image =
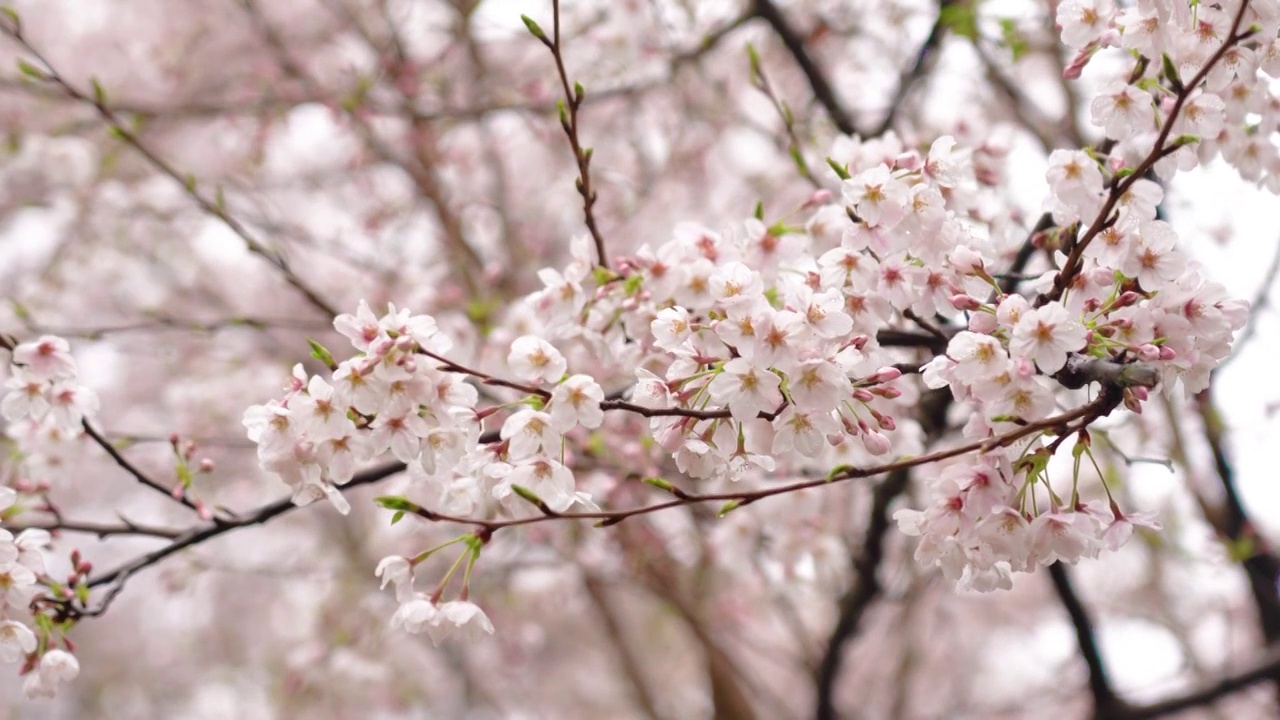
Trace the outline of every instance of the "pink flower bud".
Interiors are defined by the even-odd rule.
[[[864,445],[869,453],[876,456],[887,454],[892,448],[892,442],[880,432],[868,432],[863,434],[862,439]]]
[[[830,190],[821,189],[814,192],[804,203],[802,207],[806,209],[819,206],[824,205],[830,202],[833,196]]]
[[[1152,362],[1160,359],[1160,348],[1148,343],[1132,349],[1142,361],[1148,362]]]
[[[976,311],[981,307],[982,303],[977,299],[965,294],[953,295],[949,300],[950,304],[956,309],[962,311]]]
[[[1089,271],[1088,276],[1092,284],[1100,286],[1108,286],[1114,283],[1114,270],[1106,267],[1096,267]]]
[[[1083,69],[1099,48],[1096,41],[1083,48],[1066,67],[1063,72],[1063,79],[1072,80],[1079,78]]]
[[[982,312],[978,312],[970,315],[968,327],[970,331],[981,334],[991,334],[998,328],[998,321],[996,316],[990,313]]]
[[[874,397],[871,392],[864,388],[856,388],[853,394],[854,399],[863,402],[870,402]]]
[[[874,394],[887,399],[895,399],[901,396],[901,392],[898,388],[889,386],[881,386],[870,389],[870,391]]]
[[[915,152],[906,152],[897,156],[894,161],[894,167],[911,171],[919,170],[923,165],[922,160],[919,154]]]
[[[1118,308],[1127,307],[1135,304],[1140,301],[1142,297],[1139,293],[1132,291],[1126,291],[1119,296],[1113,306],[1113,307]]]
[[[1167,346],[1159,346],[1159,359],[1165,361],[1172,361],[1178,357],[1176,351]]]
[[[199,472],[207,474],[212,472],[215,466],[214,461],[210,458],[201,458],[199,465]]]
[[[967,246],[961,245],[953,249],[949,256],[950,263],[957,273],[964,275],[971,275],[985,270],[984,259],[976,252]]]
[[[867,382],[874,383],[883,383],[895,380],[902,376],[902,372],[897,367],[887,366],[877,370],[874,374],[867,378]]]

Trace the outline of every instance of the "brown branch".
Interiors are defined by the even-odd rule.
[[[838,619],[832,631],[818,670],[816,716],[817,720],[836,720],[835,691],[844,657],[845,646],[855,637],[863,614],[884,590],[877,575],[884,558],[886,541],[893,523],[889,510],[894,500],[908,488],[911,470],[903,468],[892,472],[873,491],[870,517],[864,537],[862,551],[853,561],[854,584],[841,600]],[[947,390],[934,390],[921,398],[921,421],[928,439],[937,439],[945,430],[947,413],[953,398]]]
[[[1175,101],[1153,144],[1152,150],[1129,175],[1111,185],[1107,198],[1094,220],[1073,245],[1054,281],[1053,287],[1036,300],[1035,305],[1039,307],[1059,299],[1083,267],[1083,253],[1094,238],[1115,221],[1113,214],[1120,200],[1137,181],[1141,179],[1158,161],[1179,147],[1166,145],[1175,123],[1186,102],[1230,48],[1248,37],[1250,32],[1237,34],[1249,5],[1249,0],[1242,0],[1228,33],[1228,37],[1190,81],[1177,93]]]
[[[826,76],[809,55],[804,41],[772,0],[754,0],[754,14],[765,21],[779,37],[806,77],[817,101],[825,108],[835,126],[845,135],[853,135],[857,133],[857,128],[850,115],[836,95]]]
[[[1245,508],[1236,486],[1235,472],[1226,447],[1224,422],[1213,398],[1213,385],[1196,395],[1197,410],[1201,418],[1205,440],[1212,454],[1215,471],[1224,494],[1225,506],[1222,516],[1213,523],[1218,531],[1234,544],[1246,544],[1253,549],[1241,562],[1247,578],[1263,635],[1268,644],[1280,642],[1280,592],[1277,588],[1277,580],[1280,576],[1280,559],[1258,533]]]
[[[895,93],[881,122],[869,135],[880,136],[890,130],[908,95],[913,86],[927,75],[936,64],[941,43],[946,34],[946,12],[949,7],[955,4],[958,0],[941,0],[938,4],[938,14],[924,42],[917,52],[913,65],[901,74]]]
[[[1072,410],[1040,421],[1032,422],[1003,434],[922,455],[866,468],[838,467],[825,477],[803,480],[763,489],[698,494],[676,489],[679,494],[672,500],[616,511],[562,512],[501,520],[462,517],[438,512],[410,503],[405,510],[432,522],[449,522],[474,526],[482,533],[489,534],[505,528],[535,524],[551,520],[596,520],[599,527],[614,525],[630,518],[677,507],[713,502],[727,502],[724,512],[767,498],[854,479],[861,479],[929,464],[975,452],[983,453],[1012,444],[1018,440],[1039,433],[1074,429],[1072,424],[1083,425],[1107,415],[1120,404],[1120,395],[1105,388],[1095,400]]]
[[[236,529],[262,524],[278,516],[289,513],[301,506],[294,505],[291,497],[285,497],[246,515],[237,516],[234,520],[217,520],[206,526],[188,531],[167,545],[90,579],[87,586],[94,588],[106,586],[105,594],[95,608],[64,605],[64,610],[71,616],[99,616],[107,610],[133,574],[153,565],[174,554]],[[343,487],[344,491],[351,488],[373,483],[399,473],[406,468],[402,463],[390,463],[357,474],[352,480]]]
[[[649,688],[645,676],[643,659],[637,655],[636,649],[631,644],[622,625],[623,618],[610,600],[607,584],[601,579],[588,572],[583,575],[584,586],[599,615],[606,634],[612,642],[617,652],[619,662],[634,691],[635,699],[645,717],[656,720],[662,717],[655,698]]]
[[[197,506],[184,495],[175,497],[173,490],[164,486],[150,477],[125,457],[110,441],[97,431],[87,419],[82,419],[81,424],[85,433],[114,460],[116,464],[128,473],[139,483],[175,501],[192,510],[199,512]]]
[[[900,469],[889,474],[887,478],[875,487],[869,521],[861,553],[854,559],[855,579],[852,589],[841,599],[839,616],[827,644],[817,675],[817,700],[816,719],[821,720],[835,720],[839,717],[835,705],[835,691],[844,657],[845,645],[856,635],[862,615],[881,594],[882,586],[878,577],[878,570],[884,558],[886,540],[892,525],[889,509],[891,503],[909,486],[910,470]]]
[[[1260,682],[1280,676],[1280,645],[1275,645],[1252,662],[1232,673],[1224,675],[1217,680],[1192,689],[1181,695],[1146,705],[1132,706],[1115,720],[1147,720],[1171,715],[1193,708],[1213,703],[1228,695],[1248,688]]]
[[[525,21],[533,35],[551,52],[565,99],[559,106],[561,124],[572,150],[579,174],[575,186],[583,201],[584,220],[595,246],[599,266],[609,268],[604,239],[593,210],[599,194],[593,188],[590,173],[590,163],[593,153],[592,148],[583,148],[580,139],[579,111],[585,98],[585,92],[580,84],[575,82],[571,85],[564,62],[561,38],[560,0],[553,0],[553,31],[550,38],[526,17]]]
[[[1088,669],[1088,681],[1094,707],[1094,713],[1096,718],[1110,718],[1122,716],[1127,707],[1114,690],[1098,646],[1095,628],[1086,608],[1074,589],[1063,563],[1056,562],[1049,567],[1049,573],[1056,592],[1074,627],[1080,652]]]
[[[175,539],[184,534],[181,530],[143,525],[121,518],[122,524],[114,525],[84,521],[60,520],[34,522],[6,525],[5,529],[15,533],[30,529],[38,529],[53,532],[71,532],[95,535],[100,539],[110,536],[130,535],[145,536],[160,538]]]

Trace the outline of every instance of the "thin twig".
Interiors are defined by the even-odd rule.
[[[82,419],[81,425],[85,433],[115,461],[115,463],[141,484],[173,500],[194,511],[199,512],[197,506],[184,495],[179,496],[175,495],[172,489],[168,488],[151,478],[128,459],[86,419]]]
[[[116,525],[83,521],[60,520],[22,523],[4,526],[6,530],[16,533],[29,529],[37,529],[53,532],[72,532],[96,535],[101,539],[110,536],[133,535],[172,539],[180,537],[184,531],[170,528],[163,528],[139,524],[122,518],[122,524]]]
[[[580,175],[575,182],[575,186],[583,201],[584,220],[595,246],[599,266],[609,268],[604,238],[599,228],[594,209],[598,194],[591,184],[590,163],[593,153],[592,149],[582,147],[580,136],[579,113],[585,98],[585,91],[581,84],[569,80],[564,61],[561,34],[560,0],[553,0],[553,31],[550,38],[528,19],[525,20],[533,34],[552,54],[565,100],[560,106],[560,122],[568,140]]]
[[[1059,299],[1082,269],[1084,252],[1094,238],[1116,220],[1113,213],[1121,199],[1135,183],[1142,179],[1157,162],[1180,146],[1165,146],[1178,117],[1185,104],[1191,96],[1229,49],[1248,37],[1250,32],[1238,34],[1244,16],[1250,5],[1249,0],[1242,0],[1228,33],[1226,40],[1176,96],[1174,103],[1165,120],[1149,153],[1129,175],[1111,184],[1107,198],[1093,221],[1074,244],[1054,279],[1053,287],[1035,300],[1038,307]]]

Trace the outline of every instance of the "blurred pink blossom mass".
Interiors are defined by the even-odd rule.
[[[0,0],[0,717],[31,718],[1144,718],[1280,717],[1280,496],[1273,477],[1280,341],[1271,295],[1280,261],[1274,218],[1280,184],[1280,7],[1276,0],[815,0],[619,1],[389,0]]]

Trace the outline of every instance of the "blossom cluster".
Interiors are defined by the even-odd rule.
[[[1196,166],[1191,144],[1199,139],[1202,160],[1219,153],[1253,181],[1280,167],[1280,159],[1267,134],[1245,123],[1245,116],[1265,111],[1263,72],[1280,70],[1262,59],[1275,47],[1280,15],[1268,4],[1223,3],[1221,7],[1143,1],[1118,13],[1109,2],[1071,1],[1058,6],[1064,43],[1081,51],[1080,66],[1101,47],[1116,45],[1138,53],[1138,72],[1105,88],[1092,103],[1093,120],[1115,143],[1108,158],[1082,151],[1057,150],[1050,156],[1047,177],[1051,192],[1046,204],[1064,248],[1063,271],[1049,273],[1031,286],[1041,293],[1034,305],[1024,297],[995,290],[994,299],[956,298],[970,313],[968,328],[952,337],[946,352],[924,366],[924,382],[932,388],[949,387],[956,398],[975,407],[963,432],[975,439],[1049,417],[1056,407],[1054,374],[1071,372],[1069,357],[1101,359],[1117,364],[1141,363],[1167,387],[1181,386],[1189,394],[1207,387],[1211,370],[1229,354],[1234,333],[1245,325],[1248,304],[1229,297],[1224,287],[1207,279],[1179,247],[1176,231],[1156,214],[1164,193],[1157,181],[1132,175],[1145,161],[1161,177]],[[1113,549],[1131,534],[1133,521],[1112,502],[1109,507],[1080,502],[1074,486],[1065,500],[1048,483],[1042,455],[1058,446],[1038,439],[950,467],[934,482],[934,504],[924,511],[902,510],[897,515],[902,531],[922,537],[916,557],[963,586],[984,589],[1010,586],[1010,573],[1093,555],[1106,546]],[[1138,412],[1154,379],[1124,386],[1124,404]],[[1249,47],[1238,43],[1242,26],[1265,44]],[[975,259],[968,272],[986,277],[986,267]],[[1196,78],[1199,86],[1184,86],[1182,78]],[[1089,450],[1081,441],[1075,457]],[[1276,126],[1264,113],[1263,127]]]
[[[53,462],[66,453],[71,443],[83,433],[82,421],[96,412],[99,404],[97,396],[92,390],[78,383],[76,363],[67,340],[47,334],[33,341],[19,344],[12,351],[8,377],[3,386],[9,391],[0,402],[0,415],[9,422],[6,434],[20,441],[20,447],[35,460]]]
[[[16,536],[0,527],[0,663],[23,663],[24,691],[28,697],[52,697],[60,684],[73,680],[79,672],[78,662],[68,650],[51,646],[54,631],[46,616],[32,613],[32,602],[43,593],[47,578],[44,551],[51,542],[50,534],[42,529],[27,528]],[[18,495],[11,489],[0,486],[0,517],[15,504]]]
[[[390,620],[390,627],[416,634],[425,631],[436,645],[455,632],[471,637],[493,633],[494,629],[490,620],[480,607],[464,599],[440,602],[441,590],[430,595],[413,590],[414,566],[431,554],[426,553],[412,559],[399,556],[389,556],[381,561],[375,571],[375,575],[381,578],[383,589],[389,583],[393,584],[399,607]],[[472,549],[472,561],[479,554]],[[464,593],[469,589],[464,583]],[[447,576],[441,587],[447,584]]]
[[[345,515],[350,506],[336,488],[350,481],[358,465],[387,452],[403,462],[434,468],[439,461],[451,466],[475,435],[476,388],[440,368],[442,364],[420,353],[448,351],[451,341],[438,332],[434,319],[393,308],[379,320],[363,302],[355,315],[340,315],[334,322],[335,328],[349,339],[359,354],[332,367],[329,381],[318,375],[308,376],[300,364],[295,367],[283,397],[249,408],[243,415],[249,438],[257,443],[260,466],[282,478],[292,488],[294,502],[301,506],[326,497]]]
[[[1145,0],[1122,5],[1108,0],[1067,0],[1056,7],[1062,42],[1078,52],[1068,69],[1068,76],[1075,76],[1105,47],[1125,51],[1128,62],[1122,73],[1103,87],[1091,102],[1092,121],[1115,143],[1110,157],[1129,166],[1152,151],[1161,132],[1170,140],[1183,136],[1188,141],[1155,164],[1155,172],[1164,179],[1220,156],[1247,180],[1259,182],[1274,192],[1280,190],[1280,150],[1272,137],[1280,123],[1280,107],[1271,85],[1280,75],[1280,7],[1272,2],[1229,0],[1211,4],[1176,0]]]
[[[1158,528],[1156,520],[1081,493],[1081,462],[1093,458],[1087,426],[1120,405],[1139,413],[1152,388],[1202,390],[1246,320],[1247,306],[1204,277],[1157,211],[1165,193],[1157,181],[1219,154],[1250,178],[1280,189],[1280,158],[1270,140],[1280,118],[1266,79],[1280,72],[1280,6],[1226,1],[1217,6],[1145,0],[1119,11],[1106,0],[1066,0],[1057,7],[1064,43],[1079,51],[1072,75],[1105,46],[1134,51],[1126,79],[1106,86],[1092,104],[1094,122],[1112,142],[1101,151],[1057,150],[1048,157],[1048,228],[1033,239],[1053,257],[1053,269],[1029,281],[1000,275],[1008,246],[1024,237],[990,209],[999,184],[1000,146],[981,137],[943,136],[930,143],[909,143],[890,131],[875,139],[839,137],[829,155],[839,190],[818,190],[800,207],[769,223],[763,211],[723,231],[682,223],[667,240],[597,267],[586,242],[575,241],[567,267],[539,271],[540,289],[504,309],[473,347],[457,347],[432,317],[392,306],[380,317],[364,302],[332,323],[354,352],[340,362],[317,343],[313,355],[326,369],[315,374],[296,364],[281,396],[247,409],[242,420],[262,469],[281,478],[299,506],[326,498],[343,514],[351,509],[342,491],[364,465],[390,456],[405,466],[413,499],[382,499],[394,511],[473,525],[479,530],[413,556],[387,556],[374,573],[396,591],[391,627],[441,640],[450,634],[492,634],[494,625],[469,596],[472,567],[500,521],[608,516],[592,498],[629,482],[630,463],[681,481],[653,483],[682,499],[764,490],[781,479],[837,477],[842,469],[869,473],[924,452],[925,434],[913,412],[924,388],[947,391],[970,412],[960,433],[982,449],[941,469],[924,510],[898,510],[900,530],[919,539],[915,557],[964,589],[1010,588],[1014,574],[1118,549],[1140,527]],[[48,336],[16,346],[0,412],[27,454],[80,434],[98,399],[79,383],[67,341]],[[0,660],[25,662],[28,694],[47,695],[79,671],[73,654],[55,646],[56,628],[26,616],[42,583],[48,533],[0,531]],[[432,593],[414,590],[415,570],[425,559],[456,542],[466,548]],[[1073,437],[1070,486],[1050,480],[1050,461]],[[1078,407],[1080,387],[1114,403]],[[461,593],[446,601],[444,594],[462,567]],[[1091,362],[1113,370],[1106,380],[1082,370]],[[0,512],[15,501],[13,492],[0,486]],[[634,447],[604,440],[628,432]]]

